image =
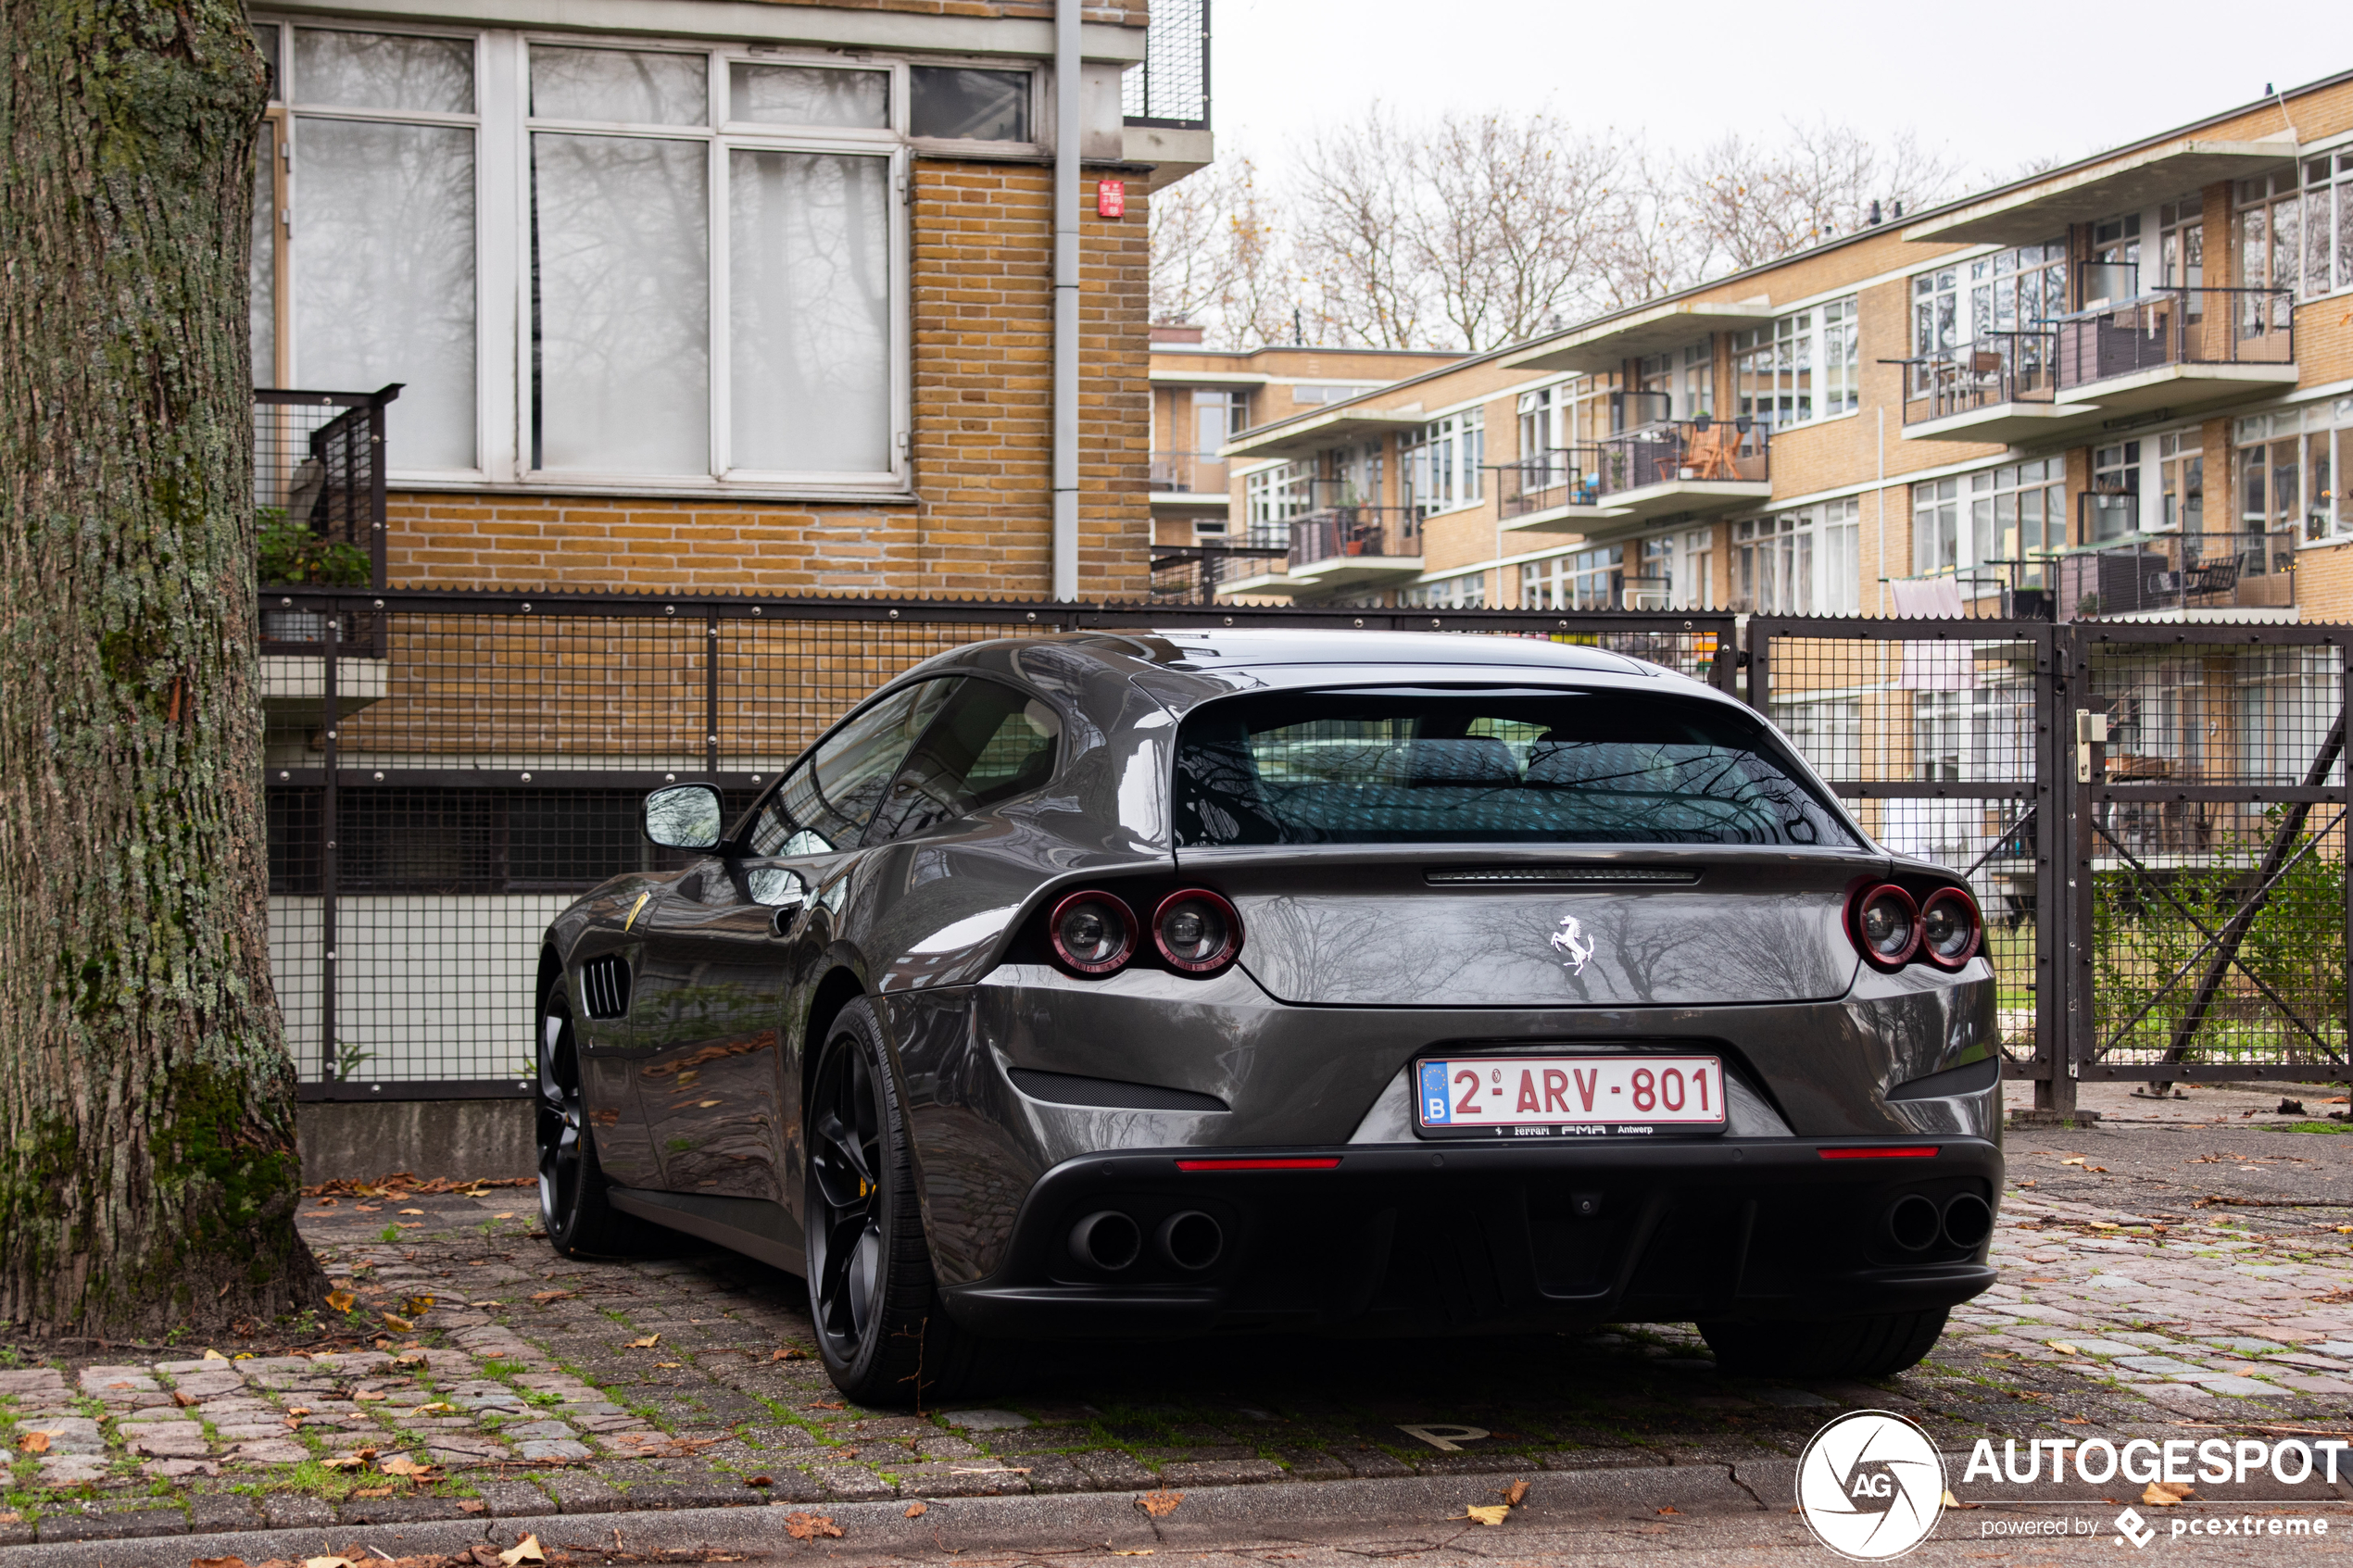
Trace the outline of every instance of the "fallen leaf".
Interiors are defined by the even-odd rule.
[[[657,1370],[673,1370],[682,1368],[685,1363],[673,1362],[667,1362],[654,1363]]]
[[[337,1555],[322,1555],[304,1560],[302,1568],[357,1568],[350,1559]]]
[[[785,1361],[796,1359],[809,1359],[809,1352],[791,1346],[774,1349],[768,1358],[770,1362]]]
[[[753,1487],[768,1487],[774,1485],[773,1477],[763,1474],[748,1477],[745,1482],[746,1486]]]
[[[189,1568],[248,1568],[242,1558],[232,1556],[193,1559]]]
[[[821,1537],[841,1537],[845,1532],[827,1516],[816,1515],[802,1512],[796,1512],[786,1515],[787,1534],[793,1538],[800,1540],[812,1540]]]
[[[501,1212],[494,1215],[492,1219],[501,1221],[512,1220],[517,1217],[513,1212]]]
[[[394,1365],[417,1370],[429,1370],[429,1363],[426,1356],[412,1351],[395,1357]]]
[[[397,1210],[399,1213],[422,1215],[425,1211],[420,1209],[412,1208],[404,1208]]]
[[[485,1511],[487,1504],[481,1499],[461,1499],[457,1505],[460,1512],[470,1514],[479,1514]]]
[[[927,1512],[927,1504],[922,1501],[916,1501],[910,1504],[904,1512],[904,1516],[910,1518],[919,1517]]]
[[[2062,1166],[2083,1166],[2087,1162],[2084,1157],[2070,1157],[2062,1160]]]
[[[2057,1340],[2045,1341],[2047,1347],[2061,1354],[2068,1356],[2080,1356],[2082,1352],[2076,1346],[2070,1343]]]
[[[394,1495],[395,1488],[388,1486],[370,1488],[356,1488],[351,1495],[362,1499],[374,1499],[388,1498]]]
[[[407,1298],[402,1310],[403,1315],[411,1318],[424,1315],[432,1311],[437,1298],[431,1294],[420,1294]]]
[[[2163,1507],[2176,1506],[2185,1499],[2194,1495],[2194,1488],[2186,1483],[2159,1481],[2150,1484],[2143,1493],[2140,1500],[2146,1505]]]
[[[417,1413],[453,1413],[455,1410],[454,1406],[445,1401],[434,1401],[416,1407]]]
[[[47,1452],[50,1446],[50,1434],[44,1432],[34,1431],[23,1434],[19,1437],[17,1446],[19,1451],[33,1454]]]
[[[661,1334],[657,1333],[626,1342],[625,1348],[652,1348],[660,1343]]]
[[[535,1303],[546,1304],[576,1297],[578,1292],[566,1289],[559,1289],[535,1293],[529,1298]]]
[[[216,1349],[207,1348],[199,1359],[206,1361],[224,1361],[230,1359]]]
[[[1515,1479],[1497,1494],[1504,1499],[1507,1506],[1516,1507],[1522,1505],[1529,1490],[1529,1484],[1523,1480]]]
[[[1476,1521],[1485,1526],[1501,1526],[1510,1512],[1506,1505],[1471,1505],[1466,1507],[1466,1514],[1460,1517]]]
[[[1173,1512],[1184,1499],[1185,1494],[1159,1488],[1138,1499],[1137,1505],[1153,1518],[1163,1517]]]
[[[1981,1508],[1982,1504],[1962,1502],[1948,1489],[1942,1493],[1940,1500],[1941,1506],[1947,1509],[1967,1510],[1973,1510]]]
[[[379,1390],[360,1389],[354,1392],[353,1399],[360,1402],[382,1401],[389,1398],[388,1393]]]
[[[399,1316],[388,1312],[382,1314],[383,1322],[393,1329],[405,1332],[414,1329],[414,1323]]]
[[[2108,1230],[2116,1230],[2120,1228],[2119,1223],[2112,1222],[2089,1222],[2089,1228],[2104,1231]]]
[[[174,1404],[179,1407],[185,1408],[193,1407],[198,1402],[192,1397],[182,1391],[174,1390],[171,1396]]]
[[[2061,1424],[2091,1424],[2090,1418],[2081,1417],[2065,1417],[2060,1419]]]
[[[499,1561],[509,1568],[514,1568],[525,1562],[544,1562],[547,1560],[535,1534],[527,1535],[514,1547],[498,1553]]]
[[[1680,1511],[1670,1506],[1661,1506],[1655,1511],[1658,1515],[1679,1515]]]
[[[378,1468],[384,1474],[400,1476],[409,1476],[428,1481],[441,1479],[440,1474],[435,1466],[429,1463],[420,1464],[406,1456],[396,1456],[382,1462]]]
[[[830,1410],[840,1410],[846,1408],[842,1402],[833,1401],[825,1401],[821,1399],[812,1403],[805,1408],[814,1410],[820,1409]]]
[[[353,1292],[346,1290],[330,1292],[326,1298],[327,1303],[333,1311],[341,1313],[348,1313],[356,1304],[357,1298]]]

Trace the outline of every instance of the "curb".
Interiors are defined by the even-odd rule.
[[[1189,1489],[1177,1510],[1155,1521],[1137,1507],[1137,1491],[929,1499],[923,1516],[906,1517],[911,1499],[833,1505],[809,1504],[444,1521],[393,1525],[304,1527],[124,1540],[92,1540],[0,1548],[5,1568],[183,1568],[193,1559],[233,1554],[250,1561],[338,1553],[362,1558],[371,1545],[394,1556],[460,1552],[481,1540],[505,1545],[535,1533],[547,1545],[593,1549],[619,1538],[631,1550],[704,1549],[782,1553],[818,1549],[789,1537],[786,1518],[794,1511],[826,1514],[845,1534],[822,1545],[827,1557],[942,1549],[956,1537],[966,1546],[1018,1546],[1050,1540],[1063,1546],[1161,1547],[1229,1538],[1237,1531],[1277,1529],[1291,1537],[1318,1526],[1404,1524],[1438,1528],[1471,1502],[1488,1502],[1513,1476],[1482,1474]],[[1527,1473],[1526,1513],[1532,1519],[1592,1509],[1759,1513],[1765,1512],[1745,1464],[1699,1463],[1649,1468]]]

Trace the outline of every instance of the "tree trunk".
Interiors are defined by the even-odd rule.
[[[111,1337],[278,1318],[319,1301],[324,1282],[292,1222],[298,1186],[292,1079],[268,969],[246,310],[251,158],[267,82],[240,6],[226,0],[0,0],[8,51],[0,141],[0,1315],[23,1331]]]

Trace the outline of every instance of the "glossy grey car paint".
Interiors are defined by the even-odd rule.
[[[583,965],[618,958],[635,976],[628,1018],[584,1023],[584,1094],[616,1207],[802,1270],[803,1086],[829,1019],[852,996],[876,998],[912,1128],[925,1231],[950,1311],[989,1333],[1157,1332],[1312,1323],[1379,1330],[1699,1311],[1761,1317],[1952,1304],[1992,1283],[1982,1246],[1927,1262],[1892,1256],[1868,1236],[1886,1193],[1931,1173],[1820,1158],[1839,1140],[1940,1138],[1934,1178],[1994,1200],[2000,1187],[1994,981],[1986,961],[1885,974],[1861,964],[1842,923],[1846,892],[1896,872],[1951,878],[1879,849],[1842,814],[1859,848],[1512,844],[1178,850],[1171,820],[1173,754],[1182,719],[1223,696],[1285,689],[1483,687],[1633,692],[1740,706],[1686,678],[1597,650],[1499,637],[1260,632],[1071,635],[981,644],[929,661],[885,689],[952,675],[1007,683],[1051,706],[1063,726],[1052,779],[1033,793],[889,844],[802,855],[711,854],[675,873],[615,878],[550,926],[541,985],[566,976],[584,1020]],[[1717,1051],[1738,1081],[1727,1134],[1712,1139],[1431,1146],[1411,1125],[1410,1064],[1435,1046]],[[1213,886],[1235,901],[1248,932],[1240,961],[1208,980],[1140,966],[1095,980],[1010,957],[1023,924],[1060,893],[1126,876]],[[1057,1248],[1073,1204],[1124,1195],[1144,1211],[1193,1202],[1219,1208],[1235,1239],[1201,1280],[1090,1278]],[[1341,1160],[1331,1172],[1179,1175],[1174,1154],[1316,1150]],[[1691,1285],[1644,1261],[1666,1250],[1730,1251],[1746,1261]],[[790,870],[809,897],[783,919],[751,895],[754,875]],[[1547,938],[1573,912],[1595,936],[1593,960],[1570,971]],[[1482,1236],[1478,1260],[1428,1263],[1431,1223]],[[1587,1191],[1606,1215],[1579,1233],[1545,1210],[1552,1192]],[[1488,1283],[1400,1296],[1382,1278],[1424,1267]],[[1448,882],[1451,872],[1527,874],[1569,867],[1578,883]],[[1814,1261],[1793,1272],[1759,1256],[1773,1248]],[[1808,1233],[1851,1231],[1833,1257]]]

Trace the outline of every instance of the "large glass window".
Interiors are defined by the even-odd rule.
[[[1612,545],[1556,556],[1522,566],[1521,608],[1592,610],[1622,608],[1626,586],[1626,546]]]
[[[387,416],[390,469],[578,484],[897,487],[906,468],[902,186],[912,119],[928,113],[933,134],[997,142],[1028,138],[1032,73],[837,59],[791,60],[686,44],[611,47],[531,39],[511,30],[470,32],[265,21],[255,28],[277,85],[257,162],[251,332],[256,383],[356,391],[404,383]]]
[[[854,848],[883,799],[885,790],[915,743],[962,682],[952,678],[920,680],[870,703],[819,743],[784,778],[762,804],[751,833],[754,852],[766,857],[813,854]]]
[[[1858,408],[1860,351],[1856,298],[1850,296],[1812,310],[1797,312],[1764,326],[1736,334],[1733,344],[1733,386],[1736,413],[1779,429],[1849,412]]]
[[[1859,502],[1850,497],[1772,517],[1736,521],[1732,529],[1733,608],[1766,614],[1854,614],[1860,610]]]
[[[2068,543],[2063,458],[2054,458],[1982,470],[1975,473],[1913,484],[1913,571],[1916,575],[1988,568],[1974,580],[1981,583],[2007,583],[2020,587],[2043,585],[2045,568],[2023,564],[2041,560]]]
[[[1473,571],[1410,586],[1399,591],[1400,607],[1428,608],[1484,608],[1487,604],[1487,572]]]
[[[2000,335],[2018,332],[2039,334],[2050,330],[2042,323],[2066,309],[2066,245],[2054,243],[2012,248],[1917,274],[1912,279],[1912,342],[1914,391],[1927,390],[1939,371],[1926,360],[1953,353],[1983,338],[1985,351],[2003,355],[2005,364],[2022,375],[2039,370],[2045,358],[2038,334],[2018,341]]]
[[[1408,502],[1424,515],[1478,502],[1483,495],[1484,410],[1476,408],[1423,425],[1402,443],[1401,464],[1408,492]]]
[[[1853,836],[1806,784],[1763,721],[1733,708],[1655,694],[1595,692],[1502,696],[1400,696],[1326,690],[1241,697],[1211,703],[1188,719],[1180,731],[1176,775],[1176,839],[1180,846],[1506,842],[1770,844],[1852,847]]]

